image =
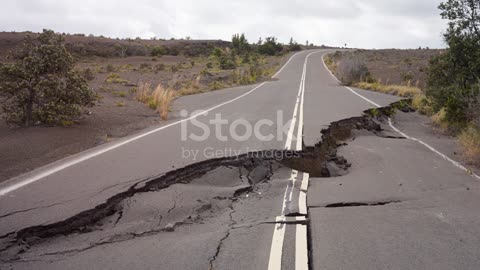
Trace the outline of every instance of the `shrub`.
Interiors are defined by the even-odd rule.
[[[167,49],[165,47],[161,46],[158,46],[154,47],[151,51],[151,56],[162,56],[167,54]]]
[[[122,84],[128,83],[128,80],[121,78],[119,74],[115,73],[110,73],[107,77],[105,81],[105,82],[109,83]]]
[[[158,73],[160,71],[164,71],[166,66],[164,65],[166,64],[160,63],[156,65],[155,64],[154,69],[155,73]]]
[[[341,82],[346,85],[351,85],[357,82],[360,82],[367,78],[370,74],[366,65],[364,61],[357,55],[353,53],[348,53],[343,56],[341,60],[337,64],[335,70]]]
[[[88,81],[92,81],[96,78],[95,73],[91,68],[85,68],[82,73],[83,73],[83,77]]]
[[[224,84],[218,81],[215,81],[209,84],[209,89],[212,90],[217,90],[221,89],[225,87]]]
[[[144,72],[147,72],[151,70],[152,69],[151,64],[147,63],[143,63],[141,64],[140,65],[140,70]]]
[[[44,30],[35,40],[30,36],[26,37],[22,48],[15,57],[16,62],[4,64],[0,64],[0,93],[7,98],[2,102],[2,111],[7,121],[29,126],[36,122],[56,124],[69,123],[74,118],[80,116],[84,106],[92,106],[96,98],[95,94],[88,86],[83,76],[74,70],[74,60],[65,47],[63,35],[57,34],[50,30]]]
[[[108,64],[105,69],[107,72],[113,72],[117,69],[111,64]]]
[[[276,38],[274,37],[267,37],[265,41],[265,42],[259,44],[258,47],[258,52],[261,54],[273,56],[278,54],[282,52],[283,48],[283,46],[279,43],[278,43]]]
[[[292,39],[294,38],[291,38],[288,46],[288,51],[292,52],[297,51],[301,51],[301,47],[297,42]]]

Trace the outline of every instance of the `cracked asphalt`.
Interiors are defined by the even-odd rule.
[[[403,137],[392,129],[385,116],[376,119],[363,112],[373,108],[372,102],[385,107],[398,101],[397,97],[353,89],[361,98],[339,84],[324,67],[321,56],[329,51],[305,51],[293,56],[276,79],[257,86],[242,87],[180,98],[175,104],[174,118],[144,136],[137,135],[93,149],[16,178],[2,185],[3,189],[36,179],[0,195],[0,269],[310,269],[480,269],[479,181],[417,142]],[[212,136],[203,141],[181,140],[181,124],[194,120],[205,124],[219,113],[229,121],[243,119],[251,124],[263,119],[275,120],[279,109],[288,120],[294,114],[298,108],[298,121],[290,127],[291,134],[304,134],[299,138],[266,141],[257,139],[221,141]],[[432,133],[420,115],[398,111],[393,117],[394,125],[403,132],[422,140],[455,160],[455,151],[451,139]],[[184,120],[179,110],[211,109],[208,114]],[[203,153],[219,150],[224,154],[214,157],[209,155],[185,156],[185,148]],[[264,155],[268,153],[285,154],[290,148],[297,158],[281,160]],[[277,123],[262,128],[263,133],[276,133]],[[306,210],[301,206],[306,194]],[[194,134],[200,131],[192,127]]]

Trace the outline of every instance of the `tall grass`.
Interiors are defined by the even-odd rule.
[[[171,104],[176,97],[177,96],[174,90],[170,89],[166,89],[160,84],[158,84],[158,85],[152,94],[152,98],[149,102],[149,106],[152,107],[152,103],[156,108],[162,120],[167,120],[169,112],[170,112]]]
[[[463,149],[464,150],[463,154],[467,162],[471,164],[480,165],[480,128],[474,125],[470,125],[460,133],[459,137],[459,142]]]
[[[148,101],[151,95],[151,87],[152,87],[151,83],[147,82],[143,83],[139,83],[136,89],[135,90],[135,97],[137,101],[144,103],[148,103]]]
[[[168,87],[168,89],[164,88],[162,84],[158,84],[156,88],[152,92],[152,87],[151,83],[147,82],[145,83],[141,83],[137,86],[136,90],[135,97],[138,101],[146,104],[152,109],[157,110],[162,120],[167,120],[169,112],[170,112],[171,104],[177,96],[176,92]]]

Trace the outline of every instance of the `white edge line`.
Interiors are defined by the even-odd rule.
[[[414,141],[421,144],[434,153],[438,155],[456,167],[462,170],[471,175],[471,176],[480,180],[480,176],[474,173],[471,173],[471,171],[460,163],[450,158],[433,147],[428,144],[417,138],[412,137],[401,131],[393,125],[391,118],[388,118],[389,126],[395,131],[401,135],[406,138]],[[381,107],[381,106],[367,98],[358,93],[349,87],[343,86],[347,89],[354,94],[377,107]],[[330,74],[337,82],[341,83],[330,70],[326,65],[324,59],[325,53],[322,57],[322,61],[324,66]]]
[[[9,193],[57,172],[79,163],[117,148],[129,143],[137,140],[159,131],[184,122],[189,121],[202,115],[205,115],[209,112],[216,109],[233,102],[248,95],[256,90],[266,84],[266,82],[263,82],[255,87],[249,91],[237,97],[226,102],[222,103],[203,111],[196,114],[188,118],[183,119],[178,121],[158,128],[121,142],[99,150],[87,154],[66,162],[53,168],[46,170],[12,185],[4,187],[0,189],[0,196],[3,196]]]

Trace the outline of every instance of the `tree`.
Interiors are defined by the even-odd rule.
[[[295,41],[294,41],[292,37],[289,42],[288,49],[290,51],[299,51],[301,50],[301,46]]]
[[[88,86],[85,80],[74,68],[74,60],[64,45],[64,38],[50,30],[45,30],[35,39],[30,36],[25,37],[24,45],[17,54],[13,55],[15,62],[0,65],[0,94],[5,98],[1,108],[7,121],[29,126],[37,122],[55,124],[70,124],[73,118],[80,115],[83,106],[92,106],[97,96]]]
[[[277,39],[274,37],[267,37],[263,43],[263,44],[258,45],[258,51],[260,54],[269,55],[273,56],[279,53],[283,50],[283,46],[279,43],[277,43]]]
[[[240,54],[248,53],[250,50],[250,45],[244,34],[242,32],[241,36],[240,34],[236,34],[232,36],[232,45],[235,50]]]
[[[428,75],[428,85],[427,94],[431,99],[435,110],[439,110],[444,107],[446,111],[446,117],[448,121],[463,122],[470,121],[472,117],[478,117],[479,113],[475,109],[479,101],[478,97],[480,85],[480,35],[479,31],[480,25],[480,2],[477,0],[449,0],[440,4],[441,15],[443,19],[449,20],[449,26],[444,36],[448,48],[445,53],[432,59],[430,63]]]

